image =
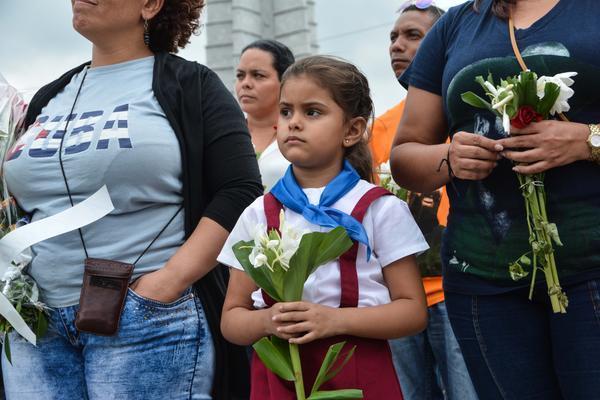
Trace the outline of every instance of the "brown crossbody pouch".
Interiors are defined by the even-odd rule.
[[[181,206],[135,261],[131,264],[113,260],[86,257],[84,264],[84,273],[78,312],[75,321],[75,326],[79,331],[103,335],[112,335],[117,332],[131,277],[136,264],[146,252],[159,237],[182,209]],[[81,237],[85,248],[85,243]]]
[[[82,230],[78,229],[79,234],[85,255],[83,280],[80,297],[79,307],[75,321],[75,326],[79,331],[102,335],[114,335],[118,330],[121,315],[124,305],[131,277],[136,264],[176,217],[183,208],[182,205],[132,264],[125,263],[113,260],[93,258],[89,257]],[[61,139],[58,153],[61,171],[71,206],[74,204],[71,192],[65,172],[62,157],[64,139],[67,135],[70,118],[68,118]],[[69,115],[74,115],[73,112],[87,74],[86,66]]]
[[[75,322],[76,327],[80,331],[104,335],[112,335],[117,332],[121,315],[134,265],[111,260],[91,258],[85,258],[84,268],[85,267],[78,311]]]

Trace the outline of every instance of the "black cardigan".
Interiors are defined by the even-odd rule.
[[[230,232],[241,213],[263,191],[256,159],[244,117],[236,102],[215,73],[205,66],[165,53],[156,53],[152,86],[154,93],[179,141],[182,161],[183,201],[185,216],[185,230],[186,238],[190,236],[202,217],[209,217]],[[219,265],[194,285],[203,306],[213,337],[216,354],[215,376],[212,395],[216,399],[243,399],[248,397],[249,379],[247,356],[244,349],[226,342],[220,332],[220,317],[226,288],[227,270]],[[61,77],[40,89],[31,100],[25,120],[25,128],[32,124],[45,105],[69,83],[72,77],[83,69],[86,63],[66,73]]]

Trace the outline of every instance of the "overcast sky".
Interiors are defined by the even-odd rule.
[[[29,97],[42,85],[56,78],[69,69],[89,59],[91,55],[91,45],[74,31],[71,24],[71,8],[69,0],[0,0],[0,71],[10,83]],[[394,106],[405,94],[393,75],[389,62],[388,49],[389,32],[397,16],[395,12],[404,0],[315,0],[320,53],[341,56],[356,64],[367,76],[371,85],[377,115]],[[184,58],[205,63],[205,38],[201,31],[199,36],[193,37],[190,45],[180,53]],[[445,8],[462,3],[462,0],[437,0],[438,6]]]

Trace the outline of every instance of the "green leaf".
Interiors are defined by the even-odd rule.
[[[329,232],[324,233],[319,244],[316,261],[315,264],[309,274],[313,272],[317,267],[340,257],[344,253],[352,247],[353,243],[346,231],[343,227],[338,227]]]
[[[471,91],[461,94],[462,100],[466,103],[474,107],[479,108],[487,109],[495,113],[498,113],[492,107],[490,103]]]
[[[559,236],[558,231],[556,224],[552,223],[548,223],[546,222],[542,224],[543,227],[546,232],[555,243],[560,246],[563,246]]]
[[[331,379],[337,375],[345,366],[349,361],[352,356],[353,356],[357,346],[353,346],[347,354],[343,361],[334,369],[330,368],[330,369],[326,377],[326,381],[327,381]]]
[[[544,117],[542,118],[547,118],[548,114],[558,98],[560,94],[560,87],[553,83],[547,82],[544,87],[544,95],[542,99],[537,103],[536,111]]]
[[[510,276],[513,281],[517,281],[525,277],[530,273],[526,271],[525,271],[520,263],[518,261],[509,265],[509,272]]]
[[[340,342],[330,346],[324,358],[310,393],[317,392],[320,387],[327,379],[327,374],[330,369],[337,359],[342,349],[346,342]]]
[[[285,301],[296,301],[301,299],[304,284],[312,272],[319,266],[336,259],[352,246],[352,242],[343,227],[338,227],[328,232],[314,232],[303,235],[298,249],[290,260],[290,268],[284,278],[283,289],[283,297]]]
[[[539,98],[537,96],[537,78],[534,72],[529,71],[525,71],[520,73],[520,85],[519,83],[522,98],[520,106],[529,105],[535,108],[539,102]]]
[[[266,337],[264,337],[252,345],[258,356],[268,369],[281,378],[287,381],[294,381],[295,379],[290,360],[285,357],[271,341]]]
[[[256,284],[266,292],[272,298],[277,302],[282,301],[282,296],[279,295],[275,287],[269,274],[270,272],[267,267],[255,268],[249,260],[249,256],[252,251],[252,247],[254,246],[254,241],[240,241],[233,246],[232,249],[236,258],[240,263],[245,271]]]
[[[37,316],[36,327],[35,332],[37,340],[38,339],[44,336],[47,331],[48,325],[47,319],[44,312],[41,310],[37,310]]]
[[[319,391],[311,394],[306,400],[331,400],[354,399],[363,399],[363,394],[362,390],[356,389],[344,389],[340,390],[324,391]]]
[[[289,342],[276,336],[271,336],[270,339],[271,343],[273,344],[286,360],[291,360],[289,345]]]
[[[10,364],[12,365],[11,357],[11,353],[10,346],[9,336],[8,332],[5,332],[4,337],[4,344],[3,342],[4,347],[4,351],[7,359]]]
[[[526,255],[524,255],[519,258],[519,263],[525,266],[529,266],[531,265],[531,261],[529,257]]]

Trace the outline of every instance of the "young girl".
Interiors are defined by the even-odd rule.
[[[218,258],[221,263],[232,267],[229,287],[224,306],[221,326],[224,337],[235,344],[248,345],[271,334],[299,345],[307,394],[309,392],[328,347],[342,340],[346,341],[345,352],[356,344],[356,350],[350,361],[333,380],[324,385],[321,390],[356,388],[363,390],[365,399],[403,399],[386,339],[416,334],[425,328],[427,317],[426,302],[414,255],[428,248],[405,203],[369,182],[371,178],[371,162],[365,134],[368,120],[374,113],[367,80],[352,64],[330,57],[317,56],[306,58],[292,65],[283,76],[281,92],[277,140],[282,153],[292,163],[285,175],[268,194],[256,200],[241,216]],[[272,304],[245,273],[232,252],[232,246],[240,240],[252,240],[257,226],[278,228],[281,208],[287,222],[299,230],[325,232],[342,225],[356,244],[339,259],[321,266],[307,279],[303,294],[303,301]],[[254,354],[252,362],[251,399],[295,399],[294,386],[275,376]]]

